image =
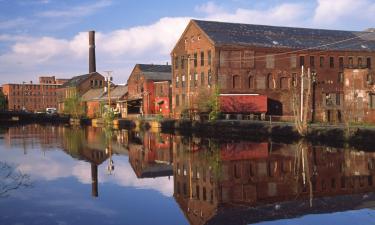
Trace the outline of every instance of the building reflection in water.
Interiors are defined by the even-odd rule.
[[[370,153],[315,146],[302,142],[295,145],[273,144],[266,142],[260,143],[241,141],[234,143],[220,143],[210,140],[196,138],[176,137],[173,142],[174,176],[174,196],[181,209],[191,224],[244,224],[267,220],[300,216],[306,213],[328,212],[352,209],[363,203],[362,195],[355,198],[354,195],[374,191],[373,182],[375,153]],[[337,203],[335,196],[344,196],[352,195],[348,198],[342,197]],[[323,197],[331,197],[331,200],[320,201]]]
[[[319,146],[314,146],[304,141],[294,144],[285,144],[265,142],[218,140],[158,133],[121,130],[104,130],[100,128],[88,127],[84,129],[67,127],[46,127],[30,125],[30,126],[10,128],[3,137],[9,145],[26,146],[40,145],[47,150],[51,146],[60,147],[68,154],[77,159],[89,162],[91,166],[92,196],[97,197],[99,193],[98,186],[98,166],[107,161],[106,167],[109,174],[116,173],[113,155],[128,155],[129,162],[137,178],[153,178],[173,175],[174,189],[174,197],[185,216],[191,224],[243,224],[283,218],[292,218],[311,213],[320,213],[340,211],[363,207],[365,201],[375,200],[373,183],[375,167],[375,153]],[[33,135],[33,140],[29,139]]]

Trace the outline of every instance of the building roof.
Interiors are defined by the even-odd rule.
[[[70,79],[61,86],[64,87],[74,87],[78,85],[84,81],[85,80],[89,78],[90,74],[85,74],[83,75],[75,76]]]
[[[261,47],[304,49],[351,51],[375,51],[375,32],[371,32],[371,30],[361,32],[357,31],[328,30],[322,29],[295,28],[293,27],[282,27],[259,25],[219,22],[197,20],[193,20],[208,36],[216,45],[247,45]]]
[[[170,65],[164,65],[144,64],[138,64],[135,66],[138,66],[142,73],[145,77],[146,79],[156,81],[164,81],[171,80],[172,76],[171,70],[172,72],[172,70]]]
[[[86,92],[82,95],[82,101],[103,101],[108,100],[107,92],[104,87],[100,88],[91,89]],[[128,93],[128,89],[127,85],[119,85],[117,86],[111,86],[111,90],[110,95],[111,95],[111,99],[117,100],[121,98]]]

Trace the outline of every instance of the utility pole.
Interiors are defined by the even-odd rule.
[[[304,67],[302,64],[301,68],[302,72],[301,70],[301,88],[300,103],[300,121],[303,122],[303,107],[304,103],[303,105],[304,100],[303,96],[304,82]]]
[[[108,109],[110,112],[111,107],[111,103],[110,90],[110,84],[112,80],[112,75],[111,77],[112,71],[103,71],[108,74],[106,75],[105,79],[106,83],[107,81],[108,88],[107,92],[108,100]]]

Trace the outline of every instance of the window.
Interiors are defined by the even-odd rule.
[[[310,67],[314,68],[315,66],[315,57],[314,56],[310,56]]]
[[[338,83],[343,83],[344,81],[344,76],[343,72],[339,72],[341,73],[338,73]]]
[[[266,87],[270,89],[273,88],[272,74],[268,74],[267,76],[266,83]]]
[[[274,55],[266,55],[266,68],[269,69],[273,69],[275,64],[275,59]]]
[[[304,66],[305,64],[305,57],[304,56],[300,56],[300,66]]]
[[[349,68],[353,68],[353,57],[349,57],[348,60],[348,64]]]
[[[232,88],[235,89],[240,88],[240,77],[238,75],[234,75],[232,78]]]
[[[208,73],[208,85],[211,85],[212,75],[211,74],[211,70],[209,70]]]
[[[196,72],[194,75],[194,86],[196,87],[198,84],[198,75]]]
[[[284,89],[284,90],[289,88],[288,82],[288,78],[286,77],[281,77],[280,80],[280,89]]]
[[[179,105],[179,96],[178,93],[175,97],[175,102],[177,108]]]
[[[200,66],[204,66],[204,51],[201,51],[200,56]]]
[[[182,82],[181,83],[181,87],[185,87],[185,75],[182,75],[182,80],[181,78]]]
[[[194,67],[197,67],[197,53],[194,53]]]
[[[178,56],[176,56],[174,61],[175,65],[175,69],[178,69]]]
[[[334,68],[334,57],[330,57],[330,68]]]
[[[362,66],[362,57],[359,57],[358,60],[357,64],[358,62],[358,68],[362,68],[363,64]]]
[[[211,65],[211,50],[209,50],[208,53],[208,65]]]
[[[369,108],[371,109],[375,109],[375,93],[370,93],[369,96]]]
[[[341,96],[338,92],[336,95],[336,105],[339,106],[341,105]]]
[[[196,197],[199,201],[200,197],[200,196],[199,193],[200,195],[200,190],[199,185],[196,185]]]
[[[185,94],[182,94],[181,97],[181,101],[183,106],[185,106]]]
[[[184,60],[185,60],[184,56],[181,56],[180,60],[181,68],[182,69],[184,69]]]
[[[296,55],[291,55],[290,61],[291,67],[292,68],[296,68],[297,66],[297,59]]]
[[[100,87],[104,86],[103,85],[103,80],[100,80],[99,83]]]
[[[324,56],[320,56],[320,66],[321,68],[324,67]]]
[[[368,57],[367,60],[367,68],[371,69],[371,57]]]
[[[248,81],[248,88],[253,89],[255,87],[254,82],[254,77],[253,76],[249,76]]]
[[[176,78],[175,87],[178,88],[179,86],[179,77],[177,74]]]
[[[95,86],[94,85],[94,81],[92,79],[90,82],[91,87]]]
[[[343,57],[339,57],[339,68],[342,69],[344,68],[344,58]]]
[[[201,85],[203,86],[204,85],[205,77],[204,76],[204,72],[201,72]]]

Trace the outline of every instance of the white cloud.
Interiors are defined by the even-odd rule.
[[[64,10],[51,10],[42,12],[37,14],[37,16],[42,17],[54,18],[59,17],[70,17],[68,18],[77,17],[81,17],[90,15],[94,13],[100,9],[103,8],[110,6],[113,3],[109,0],[101,0],[92,4],[86,5],[75,6],[71,8]]]
[[[31,25],[31,24],[35,22],[33,20],[29,20],[21,17],[13,19],[9,20],[6,20],[0,21],[0,29],[9,29],[18,28]]]
[[[195,7],[195,11],[200,12],[202,12],[208,14],[220,13],[224,12],[224,11],[223,7],[219,6],[213,2],[212,1],[208,1],[210,2],[204,3]]]
[[[334,1],[328,0],[318,0],[317,5],[313,19],[314,24],[321,26],[338,26],[350,24],[358,24],[375,23],[375,2],[367,0],[355,0],[357,1],[345,0]]]
[[[198,8],[204,11],[208,14],[206,18],[210,20],[231,22],[250,23],[254,24],[277,25],[299,25],[305,23],[306,21],[305,15],[307,14],[307,8],[304,4],[300,3],[286,3],[278,5],[277,6],[262,10],[237,8],[234,12],[229,12],[215,9],[222,9],[222,7],[218,6],[211,2]]]

